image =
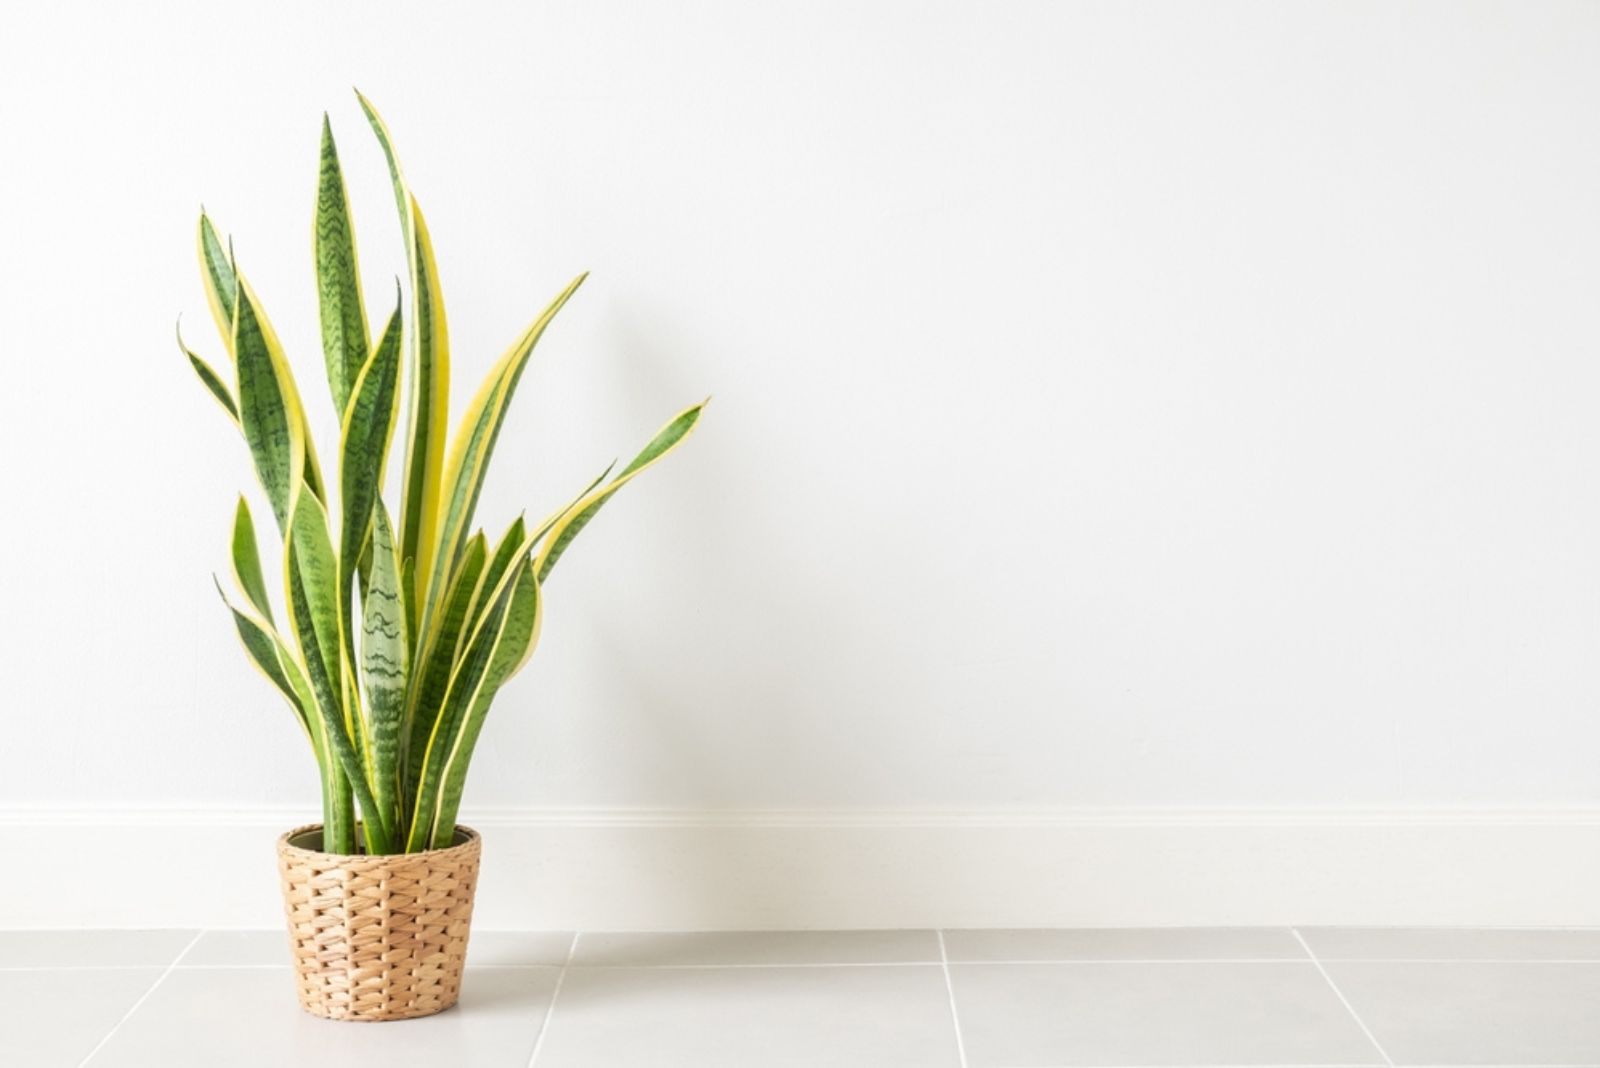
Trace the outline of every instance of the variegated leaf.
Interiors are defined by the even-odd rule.
[[[457,662],[428,739],[420,774],[415,787],[415,802],[406,841],[406,851],[439,847],[433,835],[433,821],[436,814],[445,770],[473,704],[481,694],[503,632],[512,593],[515,574],[520,574],[527,565],[522,565],[504,580],[505,588],[487,607],[470,641]]]
[[[233,571],[236,581],[253,609],[269,623],[272,619],[269,597],[260,561],[259,549],[252,517],[246,500],[241,493],[237,503],[230,546]]]
[[[537,577],[542,584],[570,543],[593,518],[609,498],[640,473],[657,462],[690,434],[707,402],[703,402],[687,409],[670,421],[615,479],[602,488],[591,492],[551,528],[535,559]]]
[[[231,250],[223,244],[209,218],[202,209],[197,235],[198,251],[209,308],[225,345],[232,351],[237,282]]]
[[[404,473],[401,525],[402,554],[416,561],[418,580],[437,574],[431,565],[436,555],[445,439],[448,426],[449,350],[445,315],[431,239],[415,197],[411,198],[411,232],[413,237],[410,372],[411,382]],[[418,591],[423,605],[412,605],[414,620],[439,592],[430,587]]]
[[[322,506],[310,492],[297,493],[289,535],[286,541],[285,564],[290,617],[324,727],[330,752],[339,762],[359,806],[368,852],[385,853],[391,850],[388,825],[372,793],[370,771],[363,763],[367,724],[359,708],[348,707],[346,670],[337,610],[337,565]]]
[[[391,827],[397,828],[402,817],[400,759],[400,734],[404,715],[409,671],[406,621],[394,535],[386,509],[380,500],[374,503],[372,534],[372,567],[364,601],[361,650],[361,678],[371,721],[371,759],[374,798]]]
[[[480,532],[471,539],[443,600],[444,606],[438,617],[439,624],[427,640],[417,642],[413,665],[411,692],[408,696],[406,736],[404,744],[406,756],[405,783],[413,789],[420,771],[426,745],[442,702],[456,658],[469,607],[478,588],[487,557],[486,539]]]
[[[489,708],[503,686],[527,661],[537,640],[542,618],[542,596],[530,562],[524,560],[518,564],[511,586],[511,598],[489,667],[472,700],[467,715],[446,755],[432,823],[430,840],[436,847],[452,840],[469,764]]]
[[[331,754],[325,723],[310,683],[291,650],[270,624],[249,610],[235,607],[217,583],[218,591],[233,617],[242,642],[252,661],[286,697],[309,738],[318,764],[322,790],[325,848],[333,852],[348,853],[354,851],[353,818],[351,791],[336,757]]]
[[[229,387],[210,365],[187,346],[182,337],[180,324],[177,333],[177,342],[204,386],[213,397],[223,408],[237,426],[239,420],[239,412]]]
[[[412,307],[409,319],[409,362],[410,392],[398,544],[402,560],[412,561],[415,594],[409,601],[414,642],[421,642],[418,619],[445,590],[427,588],[434,571],[448,407],[449,354],[445,313],[431,238],[419,205],[404,177],[390,133],[371,102],[358,92],[357,96],[388,163],[410,269]]]
[[[290,371],[274,332],[260,311],[249,285],[240,285],[233,327],[233,349],[236,357],[241,425],[260,479],[281,530],[287,531],[290,502],[306,463],[306,443],[304,426]]]
[[[304,680],[291,658],[280,657],[279,641],[269,622],[254,613],[234,606],[218,582],[218,592],[233,618],[237,632],[250,660],[286,699],[316,748],[316,740],[308,714],[308,689],[303,686]],[[290,672],[294,673],[299,685],[291,681]]]
[[[340,544],[340,603],[349,604],[349,593],[371,522],[397,415],[401,343],[400,307],[397,293],[397,305],[373,353],[358,375],[341,427],[340,487],[341,519]]]
[[[319,313],[327,374],[336,412],[344,414],[358,376],[368,360],[368,331],[362,298],[357,257],[346,189],[328,116],[324,114],[321,139],[319,181],[314,224],[314,254],[319,303]]]
[[[405,179],[386,124],[368,99],[357,90],[356,95],[366,117],[384,153],[389,170],[398,213],[400,218],[408,252],[412,249],[409,210],[409,189]]]
[[[526,540],[525,517],[519,516],[501,537],[490,555],[463,617],[469,620],[477,616],[482,599],[498,585],[510,566],[518,559],[517,554]]]
[[[581,274],[560,293],[493,367],[466,412],[447,459],[443,481],[444,493],[438,548],[428,589],[440,588],[454,566],[471,522],[497,438],[516,387],[534,349],[551,321],[587,277]],[[426,605],[423,612],[423,629],[426,634],[431,620]]]

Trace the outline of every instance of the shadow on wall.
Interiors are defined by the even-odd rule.
[[[825,637],[827,649],[871,651],[870,637],[820,586],[771,580],[786,572],[783,558],[762,557],[763,575],[741,575],[731,569],[750,548],[738,540],[746,530],[782,530],[785,522],[767,493],[738,492],[755,482],[770,486],[773,477],[751,469],[744,459],[760,451],[744,448],[728,429],[749,421],[719,420],[715,401],[700,433],[716,438],[716,447],[693,451],[697,484],[711,488],[703,495],[667,494],[657,498],[676,543],[694,547],[686,555],[657,539],[645,539],[637,551],[648,562],[639,570],[646,575],[673,575],[673,589],[708,592],[690,611],[700,612],[719,600],[738,602],[737,610],[712,612],[729,629],[718,648],[703,651],[713,671],[696,674],[691,688],[652,672],[636,655],[639,637],[619,626],[613,613],[599,613],[590,638],[600,646],[604,675],[585,682],[618,732],[628,735],[624,750],[650,762],[650,780],[664,785],[676,804],[703,810],[744,809],[759,768],[783,767],[818,748],[812,734],[822,723],[808,705],[815,693],[804,685],[817,668],[804,651],[776,649],[759,638],[771,621]],[[771,837],[753,826],[685,826],[672,831],[670,851],[661,853],[662,835],[617,834],[618,864],[678,899],[680,914],[728,915],[730,894],[741,894],[738,910],[778,929],[804,923],[793,908],[821,887],[802,864],[773,879],[772,865],[788,868],[784,858],[754,851]],[[694,399],[705,385],[684,371],[671,308],[618,305],[606,309],[610,336],[602,351],[608,376],[637,384],[640,396]],[[734,742],[719,731],[719,716],[703,710],[744,717]],[[830,783],[850,794],[858,792],[830,766]],[[823,566],[813,558],[792,561],[814,571]],[[836,892],[842,875],[835,871],[830,882]],[[707,631],[694,630],[698,643]]]

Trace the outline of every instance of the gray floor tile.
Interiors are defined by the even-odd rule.
[[[732,968],[575,968],[568,970],[536,1068],[949,1068],[959,1064],[943,970],[936,965],[883,966]]]
[[[475,965],[545,965],[560,966],[566,964],[573,937],[572,932],[546,932],[474,931],[469,936],[468,961]]]
[[[1496,1065],[1600,1064],[1600,964],[1510,963],[1331,962],[1324,965],[1345,997],[1397,1065]]]
[[[18,971],[0,972],[0,1062],[31,1068],[52,1068],[77,1065],[104,1037],[161,975],[165,968],[117,968],[109,970]]]
[[[1430,960],[1579,960],[1600,961],[1600,930],[1565,929],[1371,928],[1304,928],[1299,931],[1319,959]]]
[[[651,933],[612,932],[582,933],[572,957],[574,966],[770,965],[939,962],[938,936],[931,930],[884,930],[874,931],[683,932]]]
[[[950,971],[970,1068],[1022,1068],[1026,1066],[1383,1064],[1381,1057],[1312,963],[1156,963],[952,964]]]
[[[196,930],[161,929],[157,930],[0,930],[0,968],[27,967],[68,967],[167,966],[195,938]]]
[[[949,960],[975,962],[1077,960],[1306,960],[1306,951],[1289,928],[1108,928],[1104,929],[954,929],[943,932]]]
[[[288,968],[175,969],[95,1057],[90,1068],[285,1068],[349,1068],[353,1065],[382,1065],[386,1068],[457,1068],[525,1068],[559,973],[558,968],[467,969],[460,1004],[444,1013],[413,1021],[375,1025],[328,1021],[310,1016],[299,1008]]]
[[[290,962],[290,945],[287,931],[283,929],[265,930],[206,930],[182,960],[180,967],[251,966],[288,966]]]
[[[287,931],[273,930],[206,931],[183,959],[183,966],[287,966],[290,961]],[[474,930],[470,935],[468,957],[469,965],[546,965],[559,967],[565,963],[572,937],[570,932],[515,932]]]

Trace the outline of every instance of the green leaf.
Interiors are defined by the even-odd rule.
[[[414,788],[420,773],[426,745],[441,706],[455,660],[468,609],[479,586],[487,555],[486,540],[481,533],[470,540],[460,566],[451,581],[437,627],[428,639],[418,643],[418,653],[413,659],[413,678],[408,703],[405,748],[407,789]]]
[[[614,460],[572,500],[544,520],[527,539],[526,548],[530,549],[542,539],[559,522],[574,511],[580,504],[584,504],[587,497],[615,468],[617,461]]]
[[[394,534],[385,508],[380,500],[373,509],[372,567],[363,605],[361,657],[361,680],[370,710],[371,730],[371,758],[374,798],[391,828],[398,828],[401,817],[400,733],[404,716],[409,671],[406,620]]]
[[[303,418],[287,363],[272,328],[261,313],[248,284],[240,284],[233,328],[233,350],[236,355],[241,426],[260,479],[281,530],[286,530],[291,500],[306,463],[306,442]]]
[[[707,402],[702,402],[675,416],[623,470],[619,475],[604,487],[587,495],[549,530],[548,536],[535,559],[536,573],[541,585],[572,541],[616,492],[640,473],[657,462],[685,439],[694,428]]]
[[[519,550],[526,554],[524,546],[527,537],[524,517],[519,516],[501,537],[485,566],[464,614],[465,619],[474,619],[479,613],[479,606],[485,595],[497,587],[510,566],[518,559]]]
[[[177,340],[180,348],[186,356],[201,382],[227,413],[236,425],[239,421],[239,413],[228,386],[208,363],[187,347],[181,336],[181,323],[177,333]]]
[[[467,410],[449,453],[443,478],[444,498],[438,550],[428,588],[430,592],[443,587],[444,578],[453,568],[466,537],[496,443],[517,384],[536,345],[553,318],[578,289],[587,275],[579,275],[552,301],[492,368]],[[424,604],[421,623],[425,634],[431,622],[430,605]]]
[[[231,250],[223,245],[210,219],[202,209],[198,227],[198,252],[209,306],[224,343],[232,350],[233,332],[232,325],[234,317],[237,292],[237,280]]]
[[[368,99],[357,92],[358,99],[388,162],[410,272],[412,308],[409,352],[410,386],[400,519],[399,544],[401,559],[412,561],[416,593],[408,602],[415,642],[423,641],[418,619],[445,591],[425,586],[435,572],[434,567],[448,409],[449,355],[445,314],[432,241],[419,205],[406,182],[388,128]]]
[[[454,670],[428,740],[420,776],[417,780],[414,809],[405,847],[407,851],[438,847],[433,826],[446,767],[463,731],[469,711],[481,694],[502,635],[513,590],[514,576],[507,576],[505,587],[489,605]],[[526,565],[519,565],[515,574],[522,574]]]
[[[389,170],[398,213],[401,219],[408,252],[411,248],[411,237],[409,213],[409,192],[387,126],[369,100],[357,90],[356,92],[359,102],[385,155]]]
[[[310,694],[291,656],[280,654],[280,641],[268,622],[257,615],[237,608],[228,599],[219,582],[218,592],[233,618],[239,637],[251,661],[287,700],[316,748],[316,740],[307,712]],[[291,671],[296,681],[291,681]]]
[[[274,684],[290,703],[310,740],[320,771],[324,821],[324,847],[328,852],[353,853],[354,847],[351,791],[336,758],[331,754],[326,725],[308,679],[289,648],[268,622],[230,603],[218,582],[218,591],[234,618],[237,630],[251,660]]]
[[[314,229],[314,252],[319,301],[319,311],[327,375],[337,413],[344,414],[357,379],[368,358],[368,335],[359,277],[358,262],[345,185],[329,120],[325,113],[322,128],[319,177]]]
[[[410,373],[411,377],[401,517],[401,555],[415,560],[418,580],[437,574],[432,565],[436,552],[445,438],[448,429],[449,355],[445,315],[431,240],[419,208],[412,197],[410,231],[413,235]],[[431,588],[421,591],[424,605],[431,604],[436,591]],[[412,605],[413,614],[422,614],[423,606]]]
[[[272,618],[266,584],[261,567],[257,540],[252,517],[246,500],[241,493],[237,503],[231,541],[231,558],[235,579],[253,609],[266,620],[270,622]]]
[[[302,468],[302,478],[305,485],[318,500],[326,506],[327,496],[320,472],[320,466],[307,419],[297,396],[294,396],[295,412],[301,428],[301,435],[305,449],[305,456]]]
[[[397,304],[375,350],[355,380],[350,402],[345,410],[341,433],[340,479],[341,524],[340,539],[340,603],[348,605],[351,586],[368,535],[396,418],[400,369],[401,331],[399,296],[397,292]]]
[[[353,735],[360,726],[346,713],[344,696],[345,676],[339,622],[337,570],[325,513],[320,502],[308,492],[298,493],[285,546],[293,565],[288,567],[290,602],[303,607],[303,612],[291,613],[314,689],[324,691],[340,714],[343,730]]]
[[[519,563],[511,587],[511,599],[486,675],[471,703],[467,716],[445,758],[430,837],[431,843],[442,844],[452,840],[468,767],[489,708],[501,688],[526,662],[537,640],[542,614],[542,596],[530,563],[525,560]]]
[[[313,698],[309,712],[314,722],[327,759],[323,772],[325,837],[324,848],[328,852],[354,853],[353,822],[349,795],[358,791],[362,794],[363,814],[376,809],[350,738],[346,731],[339,705],[338,689],[327,676],[313,626],[292,540],[287,544],[286,563],[289,574],[289,617],[304,652],[308,679]],[[364,828],[369,852],[385,852],[380,840],[375,846],[373,831],[380,825],[366,819]]]
[[[362,753],[371,749],[363,743],[366,724],[359,710],[346,707],[346,678],[337,609],[337,566],[322,506],[309,491],[296,494],[285,560],[290,622],[299,642],[330,754],[337,760],[359,805],[368,852],[390,852],[389,827],[372,793],[369,769],[363,766]]]

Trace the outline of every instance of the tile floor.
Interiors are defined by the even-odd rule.
[[[1600,1066],[1600,930],[1328,929],[990,930],[667,934],[477,932],[460,1006],[433,1018],[389,1025],[331,1024],[298,1011],[286,964],[285,936],[278,931],[0,931],[0,1064],[30,1068],[87,1065],[97,1068],[507,1066],[518,1068],[760,1068],[1066,1068],[1070,1066],[1372,1066],[1403,1065]]]

